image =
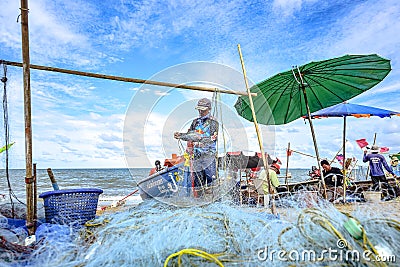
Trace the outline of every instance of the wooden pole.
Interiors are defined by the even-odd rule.
[[[288,142],[287,155],[286,170],[285,179],[285,183],[288,191],[289,191],[288,180],[288,176],[289,160],[290,146],[290,142]]]
[[[274,200],[272,187],[269,175],[269,169],[267,160],[265,156],[265,155],[261,138],[261,134],[258,125],[255,113],[254,106],[247,79],[246,72],[240,47],[240,44],[238,44],[238,49],[240,57],[246,88],[248,94],[253,120],[257,135],[259,145],[266,174],[268,186],[269,186],[269,193],[271,196],[272,205],[271,206],[271,212],[275,215],[277,214],[275,204],[275,200]],[[264,205],[266,204],[265,202]]]
[[[33,186],[33,201],[34,209],[33,207],[34,213],[33,217],[34,223],[34,232],[36,231],[37,223],[37,174],[36,163],[34,163],[33,166],[33,175],[34,179]]]
[[[301,155],[308,156],[309,157],[316,158],[316,156],[315,156],[301,152],[291,149],[291,152],[297,153]]]
[[[53,189],[55,190],[59,190],[59,187],[56,180],[51,168],[48,168],[47,171],[49,177],[51,181]]]
[[[326,187],[325,183],[321,166],[319,153],[316,140],[315,133],[312,122],[310,109],[309,108],[308,99],[307,97],[304,83],[302,81],[301,85],[305,102],[307,113],[307,118],[309,122],[312,136],[313,141],[316,155],[319,169],[321,174],[321,180],[323,187],[323,196],[326,200],[327,198]],[[301,73],[298,74],[301,75]]]
[[[31,117],[31,101],[30,78],[30,67],[29,44],[28,11],[29,13],[28,4],[28,0],[21,0],[21,24],[22,46],[22,57],[23,61],[22,65],[23,69],[24,102],[25,131],[25,150],[26,172],[26,202],[27,208],[26,221],[26,225],[28,229],[28,234],[33,236],[34,232],[34,226],[33,195],[32,197],[33,191],[32,184],[33,180],[32,169],[32,140]]]
[[[212,88],[196,86],[163,82],[148,80],[109,75],[93,73],[78,71],[59,68],[44,66],[30,64],[30,68],[40,70],[56,72],[75,75],[89,77],[120,81],[127,82],[143,84],[147,84],[159,86],[163,86],[175,88],[195,90],[202,91],[216,92],[217,91],[222,93],[240,95],[245,96],[249,95],[245,92],[234,91],[216,88]],[[24,65],[18,62],[6,61],[0,61],[5,64],[13,66],[21,67]],[[252,96],[256,96],[256,93],[251,93]]]

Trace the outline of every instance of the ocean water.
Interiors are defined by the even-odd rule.
[[[150,168],[136,168],[132,169],[122,168],[120,169],[52,169],[58,185],[60,189],[85,188],[98,188],[103,190],[102,197],[125,196],[137,189],[136,184],[142,179],[146,178],[150,172]],[[9,172],[11,187],[17,197],[25,199],[25,184],[24,180],[25,174],[25,170],[21,169],[11,169]],[[46,169],[37,169],[37,182],[38,194],[53,190],[51,182]],[[293,178],[288,179],[288,182],[298,182],[308,179],[308,169],[288,169]],[[0,194],[4,194],[8,195],[8,187],[5,170],[0,170]],[[286,171],[282,168],[280,176],[284,176]],[[280,178],[281,183],[285,183],[285,178]]]

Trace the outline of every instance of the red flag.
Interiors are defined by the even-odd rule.
[[[389,148],[387,147],[381,147],[380,149],[380,153],[385,153],[389,151]]]
[[[280,165],[282,165],[282,163],[280,159],[276,157],[276,162]]]
[[[292,154],[292,150],[287,150],[287,156],[291,156]]]
[[[339,161],[340,165],[343,165],[344,156],[341,154],[340,154],[336,156],[336,159]]]
[[[360,140],[356,140],[357,144],[361,147],[359,148],[363,148],[367,146],[368,145],[368,141],[367,143],[366,139],[358,139]]]

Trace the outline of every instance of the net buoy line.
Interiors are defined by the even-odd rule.
[[[111,205],[107,206],[103,206],[98,208],[99,211],[105,211],[105,210],[118,207],[124,204],[127,199],[135,194],[139,192],[139,189],[137,189],[135,190],[126,196],[121,199],[117,201],[112,203]]]
[[[143,202],[137,206],[118,211],[112,214],[106,213],[89,222],[77,233],[71,233],[70,239],[59,239],[47,236],[42,245],[24,254],[23,258],[13,257],[12,266],[18,266],[24,262],[31,266],[119,266],[123,265],[146,266],[257,266],[271,264],[267,261],[261,261],[256,252],[267,246],[271,249],[280,250],[289,255],[290,251],[296,249],[300,252],[309,249],[319,252],[329,247],[335,247],[338,239],[347,243],[343,251],[357,250],[361,252],[371,250],[371,260],[383,255],[378,250],[378,245],[397,244],[400,239],[400,222],[391,218],[378,218],[377,214],[369,213],[356,216],[340,212],[332,204],[322,203],[306,209],[294,208],[295,220],[288,221],[284,218],[272,220],[267,216],[266,209],[238,207],[229,202],[215,203],[202,207],[177,208],[153,200]],[[326,259],[304,262],[288,259],[275,264],[283,266],[306,265],[319,266],[323,265],[358,266],[350,261],[336,262]],[[351,219],[361,226],[361,237],[346,230],[344,224]],[[361,266],[388,266],[384,263],[360,261]],[[394,247],[392,253],[400,256],[400,247]],[[1,258],[0,265],[6,261]],[[383,232],[387,238],[382,238]]]

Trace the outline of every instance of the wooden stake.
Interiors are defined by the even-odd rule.
[[[288,180],[288,176],[289,160],[290,146],[290,142],[288,142],[287,155],[286,171],[285,178],[285,183],[288,191],[289,191]]]
[[[30,78],[30,67],[29,44],[28,12],[28,0],[21,0],[21,25],[22,47],[22,55],[23,61],[22,65],[23,69],[24,100],[25,129],[25,150],[26,172],[26,179],[32,179],[32,140],[31,117],[31,101]],[[32,227],[34,223],[33,190],[31,181],[30,183],[26,183],[26,204],[27,208],[26,217],[26,223],[28,227],[28,234],[33,236],[34,232],[34,227]]]
[[[36,163],[34,163],[33,166],[33,175],[34,179],[33,184],[33,203],[34,207],[33,209],[34,213],[33,217],[34,223],[34,232],[36,231],[37,223],[37,174]]]
[[[59,190],[59,187],[56,180],[51,168],[48,168],[47,171],[49,177],[51,181],[53,189],[55,190]]]
[[[265,155],[261,138],[261,134],[258,125],[253,102],[252,97],[248,83],[247,78],[246,72],[240,47],[240,44],[238,44],[238,49],[240,57],[245,83],[252,113],[253,120],[257,135],[260,149],[264,166],[265,172],[266,172],[267,182],[269,186],[269,193],[271,196],[272,205],[271,206],[271,212],[275,215],[277,214],[275,204],[275,200],[274,200],[272,187],[269,175],[269,169],[267,160],[265,156]],[[266,204],[265,202],[264,205]]]

